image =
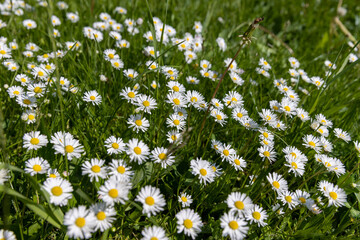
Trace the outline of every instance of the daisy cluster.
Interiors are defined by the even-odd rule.
[[[0,59],[7,70],[13,74],[13,80],[7,88],[7,96],[20,110],[26,131],[22,136],[22,147],[27,157],[22,166],[24,172],[35,179],[44,193],[48,196],[51,207],[64,211],[63,222],[67,237],[85,239],[96,237],[112,228],[114,232],[121,228],[118,223],[124,220],[126,215],[133,217],[129,210],[139,211],[142,239],[165,240],[174,237],[169,222],[174,221],[176,233],[195,239],[207,227],[209,214],[202,205],[205,194],[214,195],[212,204],[224,205],[222,214],[214,214],[216,223],[222,230],[222,236],[232,239],[245,239],[249,232],[271,225],[274,216],[281,218],[284,213],[307,209],[311,215],[321,214],[327,208],[339,208],[347,203],[346,191],[334,182],[347,172],[343,158],[333,152],[337,144],[348,144],[352,139],[349,133],[343,130],[321,113],[308,113],[301,99],[311,93],[307,90],[320,91],[326,87],[326,78],[335,72],[336,64],[325,60],[324,77],[310,76],[300,66],[300,62],[294,57],[288,58],[288,80],[276,78],[273,67],[264,57],[257,58],[257,65],[253,69],[244,71],[237,62],[228,56],[219,62],[204,59],[204,39],[202,22],[195,22],[191,33],[179,34],[175,28],[154,16],[147,25],[142,18],[134,19],[128,17],[127,9],[117,6],[111,14],[103,12],[96,16],[96,22],[86,22],[86,26],[76,26],[81,16],[76,12],[69,12],[67,2],[60,1],[55,4],[61,14],[50,16],[51,38],[57,40],[55,49],[46,51],[34,40],[22,46],[4,37],[0,37]],[[95,89],[81,83],[77,79],[64,76],[59,62],[84,53],[88,46],[107,46],[97,53],[110,72],[104,71],[98,78],[105,88],[113,73],[119,74],[120,83],[116,88],[119,99],[115,104],[126,105],[126,111],[121,113],[122,124],[127,126],[128,131],[112,133],[106,129],[96,141],[86,138],[69,124],[49,129],[40,128],[44,116],[54,117],[42,111],[50,102],[65,99],[78,99],[77,110],[85,108],[91,113],[107,107],[108,96],[100,87]],[[277,98],[265,103],[268,107],[254,111],[249,107],[250,101],[241,87],[247,82],[256,86],[271,82]],[[203,119],[210,123],[212,130],[204,129],[208,135],[200,154],[187,158],[177,153],[197,136],[191,135],[193,130]],[[247,143],[257,146],[254,154],[245,154],[245,147],[234,139],[229,139],[219,131],[229,126],[253,137]],[[34,7],[20,0],[6,0],[0,7],[2,15],[16,14],[19,18]],[[141,65],[132,65],[122,56],[137,43],[134,39],[141,39],[145,44],[137,54],[146,60]],[[182,58],[183,68],[158,59],[165,53],[157,48],[160,44],[171,49]],[[63,41],[63,32],[56,29],[63,25],[81,28],[82,37],[78,40]],[[206,89],[197,86],[217,84],[221,78],[230,89],[211,97]],[[228,184],[225,180],[232,178],[237,182],[227,195],[212,192],[217,186]],[[33,19],[22,19],[23,30],[30,34],[39,27]],[[309,169],[314,169],[320,178],[312,187],[305,176]],[[10,170],[0,168],[0,184],[4,185],[11,179]],[[219,36],[216,40],[217,51],[226,52],[227,46],[225,39]],[[0,239],[17,239],[12,231],[0,229]],[[77,195],[82,187],[94,190],[82,194],[87,196],[86,201],[79,201]],[[244,190],[260,184],[266,191],[260,193]],[[282,138],[287,131],[294,135],[294,142],[285,142]],[[296,124],[301,125],[303,131],[293,132],[289,131]],[[262,198],[272,198],[272,206],[263,203]],[[38,1],[38,5],[45,8],[49,7],[47,1]],[[349,63],[357,61],[358,56],[350,54]],[[186,169],[183,173],[186,181],[177,168],[184,165]],[[166,181],[170,175],[176,184],[169,185]],[[355,148],[360,154],[360,142],[354,141]],[[218,72],[229,68],[228,74],[223,76]],[[0,28],[7,28],[6,23],[0,20]],[[90,146],[91,141],[98,145],[93,150]],[[166,134],[153,136],[152,131]],[[17,52],[25,60],[20,62]],[[154,221],[166,217],[167,221]],[[69,109],[61,109],[66,114]],[[249,79],[250,74],[256,80]],[[192,70],[185,71],[185,66]]]

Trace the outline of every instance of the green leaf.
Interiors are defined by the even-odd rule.
[[[49,209],[41,205],[34,202],[30,199],[12,189],[2,185],[0,185],[0,192],[3,192],[11,196],[15,197],[22,202],[30,209],[36,214],[44,219],[54,226],[60,229],[62,228],[62,224],[55,216],[53,212]]]

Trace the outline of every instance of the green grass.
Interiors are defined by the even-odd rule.
[[[68,12],[78,11],[81,20],[73,25],[66,18],[65,12],[58,9],[53,2],[48,8],[40,7],[33,0],[28,3],[36,8],[32,11],[25,11],[23,16],[9,15],[0,18],[9,25],[0,30],[0,35],[17,42],[20,48],[12,52],[13,59],[21,66],[17,72],[11,72],[1,65],[0,85],[1,159],[11,171],[11,179],[0,187],[1,196],[0,228],[13,231],[19,239],[64,239],[66,234],[62,216],[72,208],[100,201],[97,192],[104,181],[91,182],[88,176],[82,175],[81,164],[92,158],[104,159],[107,165],[113,159],[125,159],[135,172],[128,201],[124,204],[115,204],[116,220],[109,231],[92,233],[93,239],[141,239],[141,232],[145,226],[157,225],[162,227],[170,239],[186,239],[183,233],[177,234],[175,216],[182,208],[178,200],[179,194],[186,189],[194,201],[190,207],[200,214],[204,226],[197,239],[222,239],[220,217],[229,210],[225,202],[231,191],[245,193],[268,212],[267,226],[259,227],[255,224],[249,224],[248,239],[305,239],[310,238],[359,239],[360,193],[359,156],[352,142],[347,143],[333,136],[333,128],[340,128],[348,132],[354,141],[359,139],[360,72],[358,62],[348,64],[348,54],[353,50],[346,44],[349,40],[332,20],[337,14],[337,1],[311,1],[307,3],[300,1],[190,1],[140,1],[81,1],[68,1]],[[278,155],[276,163],[271,164],[259,156],[259,133],[245,128],[231,117],[231,108],[223,111],[229,118],[223,127],[208,116],[202,132],[200,128],[206,113],[189,106],[184,145],[174,146],[168,144],[166,119],[173,110],[166,100],[168,80],[161,73],[146,70],[145,62],[151,59],[143,54],[144,47],[151,45],[141,36],[154,28],[149,16],[156,16],[177,30],[177,37],[181,39],[186,32],[193,33],[194,20],[203,23],[204,50],[196,54],[198,59],[187,65],[183,53],[170,45],[155,44],[160,53],[157,63],[178,69],[180,73],[178,80],[189,90],[196,90],[202,93],[208,103],[218,83],[200,76],[198,62],[205,58],[213,64],[212,69],[220,73],[225,72],[224,59],[233,57],[240,45],[239,37],[256,17],[265,17],[261,25],[278,37],[276,38],[260,29],[255,30],[251,44],[242,49],[236,61],[245,72],[241,75],[245,82],[242,86],[235,85],[226,75],[215,98],[222,99],[228,91],[238,91],[244,97],[244,107],[257,123],[262,124],[258,112],[269,107],[269,100],[281,100],[282,94],[274,87],[273,80],[283,78],[290,84],[288,57],[295,56],[309,76],[321,76],[328,86],[319,90],[313,85],[300,80],[299,84],[292,86],[301,98],[298,106],[309,112],[312,118],[321,113],[334,123],[328,139],[334,144],[334,151],[328,155],[342,160],[347,172],[339,178],[314,161],[315,152],[304,147],[302,137],[307,134],[320,135],[310,128],[310,122],[302,123],[300,119],[278,115],[288,126],[284,132],[268,127],[275,135],[275,149]],[[63,76],[80,89],[76,95],[69,92],[61,94],[60,86],[50,85],[46,96],[38,100],[38,118],[35,124],[27,124],[20,118],[24,110],[7,93],[4,85],[20,85],[14,79],[17,74],[27,73],[26,63],[31,62],[21,55],[29,41],[40,46],[39,55],[56,50],[58,42],[79,41],[82,45],[79,50],[69,51],[64,57],[52,61],[57,67],[53,77]],[[133,138],[142,139],[152,151],[155,147],[174,147],[175,164],[165,169],[149,160],[142,164],[129,163],[127,154],[108,156],[104,142],[111,134],[120,137],[126,142]],[[65,207],[57,207],[49,202],[49,194],[40,188],[47,177],[43,174],[32,177],[24,172],[26,160],[37,156],[45,158],[52,167],[62,173],[68,169],[70,174],[66,177],[74,188],[73,197]],[[267,173],[278,172],[288,181],[290,192],[300,188],[310,193],[313,199],[322,195],[324,205],[318,205],[323,212],[315,216],[306,207],[284,208],[285,215],[278,216],[271,206],[280,202],[266,179]],[[104,40],[99,43],[84,37],[82,29],[99,20],[98,15],[106,11],[118,22],[123,24],[126,18],[143,18],[144,22],[139,28],[140,33],[132,37],[126,30],[120,35],[131,43],[129,50],[115,48],[115,41],[104,31]],[[31,131],[38,131],[50,138],[57,131],[70,132],[84,147],[86,154],[80,158],[69,161],[63,156],[55,154],[51,144],[36,151],[27,151],[23,146],[23,135]],[[150,122],[150,128],[144,133],[136,133],[128,127],[127,119],[137,109],[118,94],[126,87],[133,87],[136,83],[140,84],[140,92],[155,98],[158,105],[150,114],[142,113]],[[142,214],[142,205],[134,199],[144,185],[158,186],[166,201],[165,210],[150,218]],[[223,173],[210,184],[203,186],[189,169],[191,160],[200,157],[220,166]],[[282,151],[287,145],[295,146],[309,158],[303,177],[296,177],[288,171]],[[213,139],[229,144],[248,164],[244,171],[237,172],[230,164],[222,161],[220,157],[210,146]],[[341,208],[327,207],[327,199],[316,189],[320,180],[326,180],[344,189],[347,194],[347,204]],[[134,68],[141,75],[134,81],[127,80],[120,71],[114,69],[103,57],[103,50],[113,48],[124,62],[124,69]],[[347,1],[342,5],[349,11],[340,19],[355,37],[360,36],[357,1]],[[83,93],[95,89],[102,97],[101,105],[95,106],[82,100]],[[269,79],[257,74],[255,70],[262,56],[272,65]],[[52,38],[51,14],[60,17],[62,24],[56,27],[61,33],[61,38]],[[329,78],[325,77],[327,59],[337,64],[337,69]],[[38,25],[36,29],[26,30],[21,23],[25,19],[34,19]],[[225,52],[220,52],[215,40],[220,36],[224,38],[228,46]],[[186,84],[186,76],[196,76],[200,81],[199,85]],[[121,6],[129,10],[126,16],[113,13],[116,6]],[[259,175],[254,184],[249,185],[250,175]],[[161,86],[154,90],[149,86],[153,80]],[[100,73],[108,78],[107,82],[99,81]],[[307,89],[310,95],[303,94],[299,87]],[[284,43],[294,51],[293,55],[285,48]],[[250,79],[257,81],[257,85],[250,84]]]

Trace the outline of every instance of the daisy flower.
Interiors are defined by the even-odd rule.
[[[150,70],[154,70],[158,68],[158,64],[154,61],[148,61],[145,63],[148,69]]]
[[[316,122],[317,122],[323,125],[323,126],[330,127],[330,129],[333,125],[332,121],[331,121],[327,119],[326,118],[323,114],[317,114],[315,117]]]
[[[116,138],[115,136],[111,136],[105,140],[105,146],[107,149],[107,153],[110,154],[118,154],[124,151],[125,151],[125,145],[122,139],[120,138]]]
[[[245,219],[251,223],[257,223],[259,227],[268,225],[264,222],[267,218],[268,216],[265,210],[263,210],[263,208],[255,204],[249,209],[245,212]]]
[[[251,199],[245,194],[240,192],[231,192],[227,198],[226,202],[228,206],[230,209],[230,213],[236,213],[239,217],[243,217],[246,211],[246,210],[250,209],[253,205],[253,203]]]
[[[122,90],[120,94],[120,96],[121,96],[129,102],[133,102],[135,101],[137,96],[138,96],[138,92],[135,90],[128,87],[124,87],[126,88]]]
[[[166,134],[168,142],[171,143],[173,143],[177,141],[180,141],[181,137],[181,134],[176,130],[172,130],[170,131]]]
[[[166,95],[167,99],[166,102],[171,104],[174,109],[187,107],[187,103],[188,103],[184,95],[179,92],[173,92],[175,93],[170,93]]]
[[[283,98],[280,104],[280,107],[281,111],[282,111],[287,115],[291,117],[294,115],[296,115],[296,104],[288,98]]]
[[[148,146],[141,140],[139,140],[134,138],[130,140],[129,141],[126,145],[126,152],[129,157],[131,162],[134,161],[138,163],[139,164],[143,163],[147,159],[150,152]]]
[[[271,68],[270,64],[267,62],[269,61],[267,61],[263,58],[262,57],[259,61],[258,65],[259,63],[259,67],[260,65],[263,69],[267,70],[270,70]]]
[[[226,119],[228,118],[227,115],[225,115],[222,111],[217,109],[213,109],[210,114],[214,119],[215,121],[216,122],[220,124],[222,127],[225,123],[226,125]]]
[[[295,58],[294,57],[290,57],[288,60],[290,63],[291,67],[295,69],[299,68],[300,64],[299,61]]]
[[[300,203],[298,204],[307,205],[310,199],[310,194],[304,191],[297,189],[294,194],[295,194],[295,199]]]
[[[84,95],[83,100],[87,102],[91,102],[93,105],[97,105],[101,103],[102,99],[101,95],[98,94],[97,91],[93,90],[91,91],[85,92]]]
[[[23,94],[24,90],[22,87],[18,86],[13,86],[9,88],[8,87],[7,91],[9,95],[10,98],[13,98],[19,96]]]
[[[90,181],[93,182],[94,179],[97,183],[99,180],[99,178],[104,179],[107,177],[107,167],[103,166],[105,162],[104,160],[100,159],[93,158],[89,161],[87,161],[82,164],[82,175],[87,175],[90,177]]]
[[[248,113],[247,110],[241,107],[235,107],[237,108],[233,108],[232,112],[232,116],[235,120],[239,122],[244,118],[248,117]]]
[[[262,147],[258,148],[259,156],[263,158],[263,159],[266,158],[268,159],[270,163],[272,163],[276,161],[276,153],[274,149],[274,148],[267,146],[260,146]]]
[[[171,128],[175,128],[179,131],[184,129],[186,124],[185,118],[182,116],[177,115],[179,114],[171,114],[166,120],[167,125]]]
[[[16,236],[13,232],[8,230],[0,229],[0,239],[7,240],[16,240]]]
[[[135,199],[135,201],[141,202],[143,204],[143,208],[142,213],[148,215],[146,216],[151,217],[151,215],[155,215],[159,212],[164,210],[164,206],[166,205],[166,202],[163,195],[158,188],[147,185],[142,188]]]
[[[123,71],[123,75],[126,77],[130,80],[131,80],[135,79],[138,75],[138,73],[133,69],[127,69]]]
[[[181,93],[184,93],[186,90],[183,84],[180,83],[175,81],[170,81],[167,83],[167,87],[170,88],[170,91]]]
[[[195,159],[197,160],[191,160],[190,165],[191,170],[192,174],[193,174],[199,178],[200,182],[201,183],[205,185],[214,181],[215,177],[215,174],[211,167],[210,163],[207,161],[200,158]]]
[[[220,49],[220,50],[224,52],[226,50],[227,46],[224,39],[220,37],[216,39],[216,41]]]
[[[137,110],[139,111],[143,111],[151,114],[151,110],[152,110],[157,108],[157,104],[155,99],[150,96],[142,95],[138,95],[135,100],[135,105],[138,106]]]
[[[25,162],[25,172],[31,174],[29,175],[33,176],[37,174],[45,174],[50,167],[48,161],[40,157],[37,157],[29,159]]]
[[[203,225],[202,221],[198,213],[191,209],[187,208],[182,210],[176,214],[177,224],[177,233],[185,232],[184,233],[185,235],[190,237],[194,240],[200,231],[201,233],[201,229]]]
[[[29,150],[33,149],[36,150],[42,147],[47,145],[48,141],[47,137],[45,135],[41,135],[39,131],[31,131],[33,132],[26,133],[23,137],[23,147]]]
[[[305,135],[302,140],[303,140],[304,143],[303,144],[305,147],[314,149],[317,153],[321,150],[320,145],[320,140],[312,135]]]
[[[230,65],[229,69],[231,70],[229,71],[235,71],[237,69],[237,65],[236,61],[231,62],[233,63],[230,62],[233,60],[230,58],[228,58],[224,60],[225,66],[226,67],[228,67]],[[231,63],[231,65],[229,64]]]
[[[200,67],[203,69],[211,69],[212,65],[211,64],[208,60],[201,60],[200,63]]]
[[[110,60],[112,67],[118,70],[123,68],[124,66],[124,64],[122,60],[118,58],[114,59],[112,59]]]
[[[281,200],[283,204],[288,206],[289,209],[293,209],[294,208],[299,204],[294,193],[292,193],[289,191],[285,190],[285,191],[280,192],[278,197],[276,198],[280,200]]]
[[[114,59],[119,59],[119,55],[117,53],[116,55],[116,50],[112,49],[108,49],[104,50],[104,57],[106,61],[110,61]]]
[[[329,205],[329,207],[333,205],[336,207],[339,207],[344,206],[347,200],[346,198],[347,198],[346,194],[344,190],[335,185],[331,185],[325,190],[327,191],[323,194],[328,198],[329,202],[328,207]]]
[[[28,29],[33,29],[37,27],[37,26],[36,22],[30,19],[27,19],[23,21],[23,26]]]
[[[227,93],[224,98],[223,101],[227,107],[232,108],[238,107],[242,107],[244,102],[243,99],[243,98],[238,92],[234,91],[231,91]]]
[[[10,179],[9,172],[9,170],[7,169],[2,168],[1,170],[0,168],[0,185],[4,185],[4,183]]]
[[[143,133],[144,132],[148,129],[150,125],[148,120],[146,118],[142,118],[142,115],[139,114],[135,115],[130,115],[130,117],[128,119],[127,124],[131,125],[128,127],[132,128],[136,133],[138,133],[140,129]]]
[[[84,206],[81,205],[76,208],[73,208],[68,211],[64,216],[64,220],[63,224],[68,227],[67,228],[67,234],[70,238],[74,238],[87,239],[92,237],[91,233],[94,232],[94,228],[96,224],[96,218],[94,214],[91,210],[89,210]]]
[[[235,240],[244,239],[249,229],[248,225],[247,227],[247,222],[243,219],[234,215],[231,213],[225,213],[220,219],[220,225],[223,230],[222,235],[224,237],[230,236],[230,239]]]
[[[82,156],[80,155],[84,152],[83,147],[78,140],[73,138],[72,134],[66,133],[58,132],[59,135],[56,135],[61,138],[56,139],[56,136],[53,136],[51,142],[54,144],[53,147],[55,151],[55,154],[61,154],[65,156],[67,156],[68,160],[71,160],[73,158],[78,158]]]
[[[130,46],[130,42],[126,41],[128,40],[123,39],[119,41],[117,41],[116,46],[116,47],[121,48],[129,48]]]
[[[302,121],[304,122],[310,120],[310,118],[308,112],[307,112],[303,109],[301,108],[297,108],[296,111],[297,118],[298,116],[301,120]]]
[[[90,209],[94,214],[96,217],[95,231],[99,230],[103,232],[111,227],[113,222],[115,221],[116,212],[114,208],[114,206],[108,205],[103,202],[99,202],[101,203],[96,203],[91,206]]]
[[[171,166],[175,161],[175,156],[173,156],[170,154],[168,154],[168,149],[167,149],[163,147],[156,147],[155,149],[151,151],[151,159],[156,163],[160,163],[162,168],[166,168],[167,166]]]
[[[275,121],[277,118],[277,116],[272,112],[270,111],[272,110],[266,109],[262,109],[262,112],[259,112],[259,115],[265,123],[266,124],[270,124],[270,123]]]
[[[131,187],[131,183],[129,182],[122,181],[118,181],[115,179],[111,178],[103,183],[105,184],[101,186],[100,187],[98,193],[101,197],[102,200],[109,205],[120,202],[121,204],[125,204],[125,200],[126,202],[129,198],[128,197]]]
[[[334,131],[334,133],[336,137],[341,139],[348,143],[350,140],[351,142],[351,138],[350,136],[347,132],[342,130],[343,129],[337,128],[335,128]]]
[[[288,185],[286,181],[287,180],[284,180],[282,176],[274,172],[273,173],[269,173],[266,178],[268,178],[267,179],[271,185],[273,189],[279,193],[283,191],[289,190],[288,189]]]
[[[156,226],[150,226],[152,227],[147,227],[143,229],[141,233],[143,237],[142,236],[141,240],[168,240],[168,237],[166,237],[166,233],[164,229],[160,227]]]
[[[286,162],[285,166],[290,167],[289,172],[293,172],[295,175],[296,176],[301,176],[304,174],[305,170],[305,164],[301,158],[295,158],[291,155],[287,155],[285,156]]]
[[[72,194],[73,188],[68,180],[60,178],[61,177],[58,177],[54,178],[47,178],[47,180],[43,183],[43,187],[50,195],[50,203],[51,203],[57,206],[65,206],[68,204],[68,200],[72,198]]]
[[[241,157],[237,156],[239,155],[233,154],[235,155],[231,155],[228,161],[229,161],[231,165],[235,168],[236,171],[243,171],[245,167],[246,169],[247,164],[245,160]]]
[[[180,196],[178,196],[178,200],[182,205],[183,209],[185,207],[189,207],[193,201],[191,195],[187,194],[183,192],[183,193],[180,194]]]
[[[126,164],[124,160],[118,160],[112,159],[112,161],[109,165],[108,168],[108,172],[110,176],[116,178],[117,181],[123,181],[130,182],[134,173],[135,172],[131,171],[131,167]]]
[[[222,144],[222,145],[218,147],[218,154],[219,152],[223,161],[225,161],[223,160],[229,161],[231,156],[236,154],[236,151],[230,146],[232,145],[228,145]]]
[[[20,95],[16,97],[16,102],[22,107],[33,108],[37,107],[37,99],[34,97],[29,96],[26,94],[22,94],[24,95]]]

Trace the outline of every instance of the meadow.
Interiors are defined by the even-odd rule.
[[[0,3],[0,138],[0,239],[140,239],[147,240],[194,239],[360,239],[360,139],[359,135],[360,109],[360,70],[359,66],[360,6],[354,1],[317,0],[313,1],[230,1],[210,0],[124,1],[94,0],[64,1],[6,0]]]

